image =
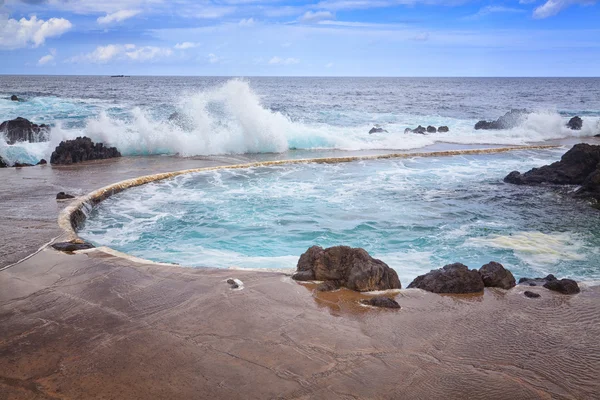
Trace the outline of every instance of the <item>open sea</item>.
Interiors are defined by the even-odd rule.
[[[336,165],[309,164],[194,174],[131,189],[102,202],[91,214],[80,235],[94,243],[153,260],[196,266],[263,268],[293,268],[300,254],[313,244],[328,246],[340,244],[362,247],[397,270],[404,286],[419,274],[453,261],[477,267],[491,260],[500,261],[519,277],[552,273],[581,280],[600,280],[599,211],[547,188],[525,188],[504,184],[501,179],[512,170],[526,170],[558,160],[567,148],[549,150],[525,150],[501,154],[367,161]],[[49,156],[59,141],[85,135],[118,149],[126,156],[165,155],[191,156],[278,153],[285,159],[313,153],[320,156],[343,152],[389,152],[422,148],[433,144],[472,145],[520,145],[600,134],[600,78],[312,78],[94,77],[0,76],[0,121],[21,117],[53,126],[47,142],[8,145],[0,137],[0,156],[11,162],[36,162]],[[518,127],[495,131],[473,130],[478,119],[494,120],[515,107],[531,111]],[[406,127],[448,125],[450,132],[424,135],[403,133]],[[564,124],[575,114],[584,119],[582,131],[568,130]],[[380,126],[388,132],[367,134],[373,126]],[[9,101],[11,94],[19,95],[21,102]]]

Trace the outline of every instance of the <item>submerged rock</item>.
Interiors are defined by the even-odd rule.
[[[386,133],[389,131],[382,129],[384,128],[378,127],[373,127],[369,132],[369,134],[378,133]]]
[[[95,247],[95,246],[87,242],[79,242],[81,243],[73,242],[62,242],[58,243],[52,244],[52,247],[56,250],[64,252],[72,252],[82,250],[91,249]]]
[[[317,286],[315,290],[318,291],[322,292],[329,291],[333,291],[338,289],[341,287],[340,282],[331,280],[322,283]]]
[[[382,261],[372,258],[364,249],[339,246],[324,249],[318,246],[313,246],[300,256],[297,266],[297,271],[291,278],[301,281],[310,281],[314,280],[325,281],[336,281],[338,285],[357,291],[368,291],[394,289],[401,289],[401,284],[395,271]]]
[[[75,196],[68,194],[64,192],[60,192],[56,195],[56,199],[59,200],[71,199],[75,198]]]
[[[543,285],[544,288],[564,294],[569,295],[580,293],[580,289],[576,281],[569,279],[562,279],[560,280],[554,280],[550,281]]]
[[[385,308],[400,309],[401,307],[395,300],[388,297],[380,296],[378,297],[374,297],[370,299],[364,299],[359,302],[362,304],[367,305],[375,307]]]
[[[12,100],[10,101],[19,101],[18,97],[16,95],[12,95],[10,99]]]
[[[578,116],[575,116],[568,121],[566,125],[569,129],[574,130],[581,130],[582,128],[583,123],[582,119]]]
[[[428,134],[429,133],[435,133],[437,132],[437,128],[433,126],[427,126],[426,130]]]
[[[410,288],[416,288],[435,293],[447,293],[458,294],[477,293],[484,290],[484,283],[481,274],[476,270],[471,270],[466,266],[460,263],[455,263],[447,265],[440,269],[430,271],[429,273],[419,276],[407,287]]]
[[[480,268],[479,272],[483,280],[485,287],[498,287],[507,290],[517,285],[515,279],[513,275],[510,271],[506,269],[499,263],[493,261],[487,264],[486,264]]]
[[[438,133],[445,133],[449,132],[449,128],[446,126],[441,126],[437,129]]]
[[[106,147],[101,143],[94,144],[90,138],[86,137],[79,137],[73,140],[62,141],[52,154],[50,159],[51,164],[70,164],[93,160],[106,159],[118,157],[122,157],[120,153],[115,147]]]
[[[525,118],[528,113],[528,111],[524,109],[512,109],[504,115],[500,117],[494,121],[489,121],[481,120],[477,122],[474,128],[477,130],[493,130],[510,129],[515,127],[519,125],[523,122]]]
[[[19,117],[13,120],[4,121],[0,126],[0,133],[4,135],[8,144],[13,144],[19,142],[31,142],[31,143],[47,141],[47,135],[50,131],[50,127],[44,124],[38,125],[24,118]]]
[[[529,291],[525,291],[524,294],[526,297],[531,298],[538,298],[542,296],[540,294]]]

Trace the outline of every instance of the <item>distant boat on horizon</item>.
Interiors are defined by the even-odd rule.
[[[112,75],[111,78],[119,78],[128,77],[130,76],[120,75]]]

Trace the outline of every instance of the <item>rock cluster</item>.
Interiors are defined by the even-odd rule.
[[[4,121],[0,126],[0,133],[4,135],[8,144],[13,144],[19,142],[41,142],[47,140],[47,136],[50,130],[50,127],[44,124],[38,125],[24,118],[19,117],[13,120]]]
[[[62,141],[52,154],[50,159],[51,164],[57,164],[62,165],[82,162],[86,161],[121,157],[120,152],[114,147],[106,147],[101,143],[94,144],[91,139],[87,137],[79,137],[73,140]]]
[[[475,130],[493,130],[510,129],[515,127],[521,124],[525,118],[528,113],[528,111],[524,109],[513,109],[508,112],[494,121],[489,121],[481,120],[475,124]]]
[[[519,285],[537,286],[543,286],[544,288],[564,294],[576,294],[580,292],[580,289],[576,281],[569,279],[557,279],[554,275],[550,274],[543,278],[521,278],[519,281]]]
[[[449,132],[449,128],[446,126],[441,126],[438,128],[435,127],[430,125],[426,127],[419,125],[418,127],[414,129],[408,128],[405,129],[404,133],[415,133],[419,134],[434,133],[438,132],[443,133]]]
[[[324,249],[318,246],[312,246],[300,258],[297,265],[297,271],[291,278],[300,281],[311,281],[315,280],[329,282],[332,288],[343,287],[360,292],[401,288],[401,284],[396,272],[382,261],[372,258],[364,249],[339,246]]]
[[[576,145],[563,155],[560,161],[539,168],[535,168],[522,174],[516,170],[512,172],[504,178],[504,182],[520,185],[533,185],[546,183],[560,185],[581,185],[576,192],[577,196],[590,197],[600,200],[600,145],[591,145],[582,143]]]

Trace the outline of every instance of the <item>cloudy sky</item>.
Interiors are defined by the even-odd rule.
[[[0,74],[119,74],[138,75],[313,76],[600,76],[600,7],[593,0],[298,0],[0,0]]]

